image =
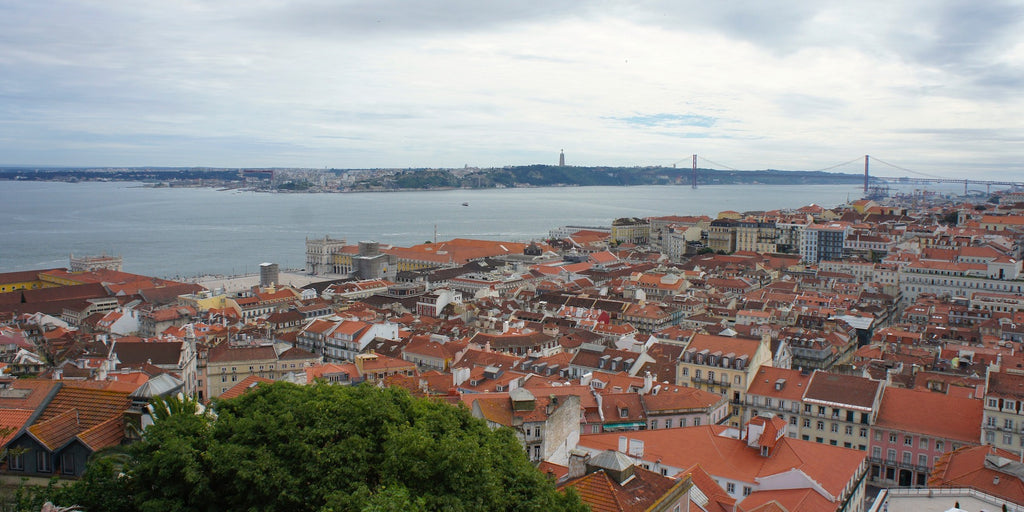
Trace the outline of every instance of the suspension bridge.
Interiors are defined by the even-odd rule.
[[[887,162],[876,157],[872,158],[868,155],[863,155],[863,168],[864,176],[863,187],[865,195],[869,194],[871,185],[904,184],[963,184],[965,196],[968,193],[969,185],[976,185],[985,186],[990,193],[992,186],[1003,186],[1015,188],[1024,188],[1024,181],[1006,181],[982,180],[967,178],[954,178],[942,177],[916,171]],[[712,161],[695,154],[692,157],[692,177],[691,184],[693,188],[698,188],[698,163],[704,163],[704,169],[740,171],[740,170]],[[872,176],[869,172],[872,161],[907,174],[902,176]],[[810,172],[825,172],[853,164],[860,161],[861,157],[838,164],[824,168],[811,170]],[[675,166],[686,160],[682,160],[673,164]]]

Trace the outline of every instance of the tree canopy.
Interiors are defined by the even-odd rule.
[[[491,430],[466,409],[434,400],[415,398],[402,389],[381,389],[370,386],[345,387],[320,384],[309,386],[276,383],[215,404],[216,415],[166,414],[145,430],[143,440],[130,447],[122,477],[111,463],[94,462],[83,479],[61,492],[59,504],[79,504],[87,510],[183,511],[187,510],[312,511],[351,511],[430,510],[481,511],[586,510],[575,495],[563,495],[530,463],[511,430]]]

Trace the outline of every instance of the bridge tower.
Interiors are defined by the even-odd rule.
[[[864,160],[864,185],[863,183],[864,190],[864,194],[867,195],[869,191],[869,155],[865,155]]]
[[[697,156],[695,153],[692,157],[692,188],[697,190]]]

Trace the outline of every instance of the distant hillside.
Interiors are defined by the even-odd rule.
[[[479,169],[389,169],[355,170],[276,169],[272,172],[217,168],[121,168],[113,169],[91,168],[0,168],[0,180],[47,181],[132,181],[166,183],[178,186],[245,186],[269,191],[296,192],[329,192],[341,190],[416,190],[470,188],[580,186],[688,185],[692,179],[692,169],[657,167],[630,167],[529,165]],[[857,184],[863,181],[862,175],[811,171],[758,170],[754,171],[724,171],[698,168],[698,183],[703,185],[756,184]],[[350,175],[343,187],[327,184],[332,179],[337,180],[341,175]]]
[[[428,170],[404,171],[391,176],[379,176],[356,181],[351,188],[356,189],[382,188],[387,189],[476,188],[531,186],[537,187],[558,186],[610,186],[691,184],[693,170],[687,169],[656,167],[592,167],[531,165],[511,167],[484,169],[467,172],[463,170]],[[772,170],[750,171],[720,171],[708,169],[698,169],[698,184],[709,184],[856,184],[862,182],[863,177],[855,174],[828,173],[817,171],[786,171]]]

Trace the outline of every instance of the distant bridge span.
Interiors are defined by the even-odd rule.
[[[1001,181],[948,178],[936,177],[917,172],[887,163],[876,158],[875,160],[889,166],[915,175],[916,176],[893,177],[885,177],[869,176],[869,171],[870,155],[864,155],[864,193],[868,195],[869,189],[869,179],[873,178],[877,182],[903,184],[926,183],[945,183],[958,184],[962,183],[964,186],[964,194],[967,195],[969,185],[973,184],[978,185],[984,185],[989,188],[994,185],[999,186],[1020,187],[1024,187],[1024,182]]]
[[[869,171],[871,159],[870,155],[864,155],[863,159],[864,165],[864,175],[863,188],[865,196],[870,193],[870,182],[889,184],[944,184],[964,184],[964,194],[967,195],[969,185],[984,185],[990,189],[991,186],[1004,186],[1016,188],[1024,188],[1024,181],[1004,181],[950,178],[945,178],[918,172],[886,162],[877,158],[873,160],[911,175],[905,176],[892,177],[886,176],[870,176]],[[692,158],[692,187],[696,189],[698,185],[698,158],[707,164],[711,164],[708,169],[723,168],[734,171],[738,169],[714,162],[694,154]],[[857,162],[859,157],[852,160],[814,171],[828,171]],[[671,164],[674,166],[682,161]]]

